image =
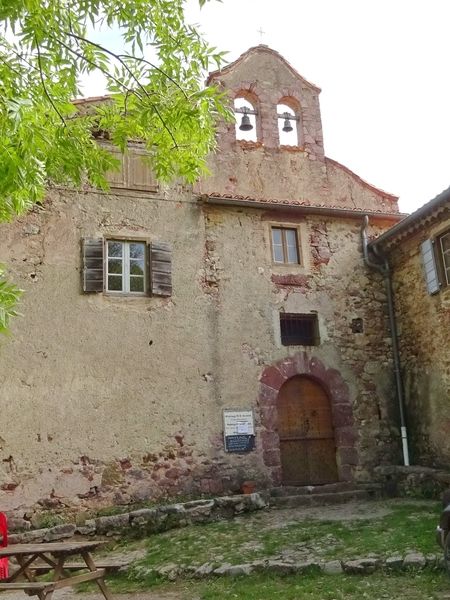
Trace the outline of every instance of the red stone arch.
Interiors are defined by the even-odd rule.
[[[317,381],[325,390],[330,398],[334,431],[336,443],[336,455],[339,481],[351,481],[353,477],[353,469],[358,463],[358,457],[356,447],[357,438],[349,389],[339,371],[327,368],[317,357],[310,357],[304,352],[284,359],[266,367],[263,371],[260,378],[261,383],[258,400],[261,422],[261,440],[263,455],[263,460],[270,473],[274,485],[280,485],[282,476],[279,442],[278,434],[276,430],[277,422],[277,400],[279,391],[284,382],[296,375],[301,375],[309,377]]]

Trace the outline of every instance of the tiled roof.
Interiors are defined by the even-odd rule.
[[[441,218],[449,218],[450,214],[450,186],[434,198],[412,213],[371,242],[370,244],[380,246],[384,245],[388,246],[396,244],[402,239],[420,229],[426,224],[430,222],[434,222]]]
[[[373,215],[376,214],[381,216],[385,215],[389,217],[397,216],[400,219],[407,216],[401,213],[388,211],[380,209],[365,208],[359,207],[351,207],[321,203],[315,203],[307,201],[293,200],[258,199],[248,196],[224,194],[215,192],[204,194],[200,194],[199,199],[216,199],[225,201],[233,201],[249,205],[263,205],[277,207],[283,206],[287,208],[292,207],[299,207],[308,208],[312,210],[317,209],[336,211],[345,211],[350,213],[361,214],[363,215],[369,213]]]

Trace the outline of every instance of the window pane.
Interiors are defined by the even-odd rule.
[[[109,275],[108,278],[108,290],[113,291],[122,291],[122,278],[121,276],[113,275]]]
[[[131,276],[130,279],[130,291],[133,292],[144,292],[144,279],[143,277]]]
[[[273,258],[274,262],[277,262],[284,263],[283,246],[273,245]]]
[[[121,258],[123,255],[123,244],[120,242],[115,242],[109,241],[108,244],[108,256],[111,257],[117,257]]]
[[[143,243],[131,243],[129,244],[130,248],[130,259],[144,259],[145,251],[145,244]]]
[[[273,245],[281,245],[282,243],[282,234],[281,229],[273,228],[272,228],[272,239]]]
[[[144,261],[142,260],[130,260],[130,274],[132,275],[136,275],[143,276],[144,274]]]
[[[287,251],[287,262],[292,263],[299,263],[298,257],[297,240],[296,231],[287,229],[285,231]]]
[[[114,259],[109,259],[108,262],[108,274],[122,274],[122,267],[123,265],[122,260]]]

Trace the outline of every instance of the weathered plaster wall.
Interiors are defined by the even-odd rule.
[[[420,252],[420,243],[426,239],[431,238],[450,227],[450,219],[446,218],[434,226],[428,225],[419,232],[400,242],[388,252],[392,262],[394,277],[396,312],[398,318],[402,368],[404,375],[408,426],[413,464],[447,467],[450,465],[450,288],[444,288],[436,294],[431,296],[427,293]]]
[[[43,498],[47,504],[58,503],[58,499],[101,495],[109,502],[115,493],[117,501],[157,496],[170,491],[222,491],[222,478],[218,484],[214,473],[219,469],[227,487],[227,464],[233,465],[228,488],[239,486],[239,457],[222,455],[220,402],[211,373],[214,369],[211,325],[215,311],[204,289],[204,217],[189,194],[172,193],[158,198],[148,196],[54,193],[43,210],[37,210],[11,226],[1,225],[1,257],[11,268],[11,277],[26,291],[21,308],[23,316],[13,324],[12,336],[1,340],[0,402],[2,409],[1,455],[2,461],[1,486],[8,492],[1,504],[6,508],[21,504],[29,505]],[[83,236],[116,236],[173,242],[174,294],[170,299],[146,298],[121,298],[81,293],[81,262],[80,241]],[[245,460],[247,472],[258,459],[253,455]]]
[[[44,207],[9,226],[1,225],[2,257],[12,268],[12,276],[26,291],[22,307],[23,317],[15,321],[11,338],[2,339],[0,397],[4,424],[1,443],[3,506],[31,505],[40,500],[46,507],[76,501],[124,502],[178,492],[211,492],[237,488],[244,479],[255,479],[264,484],[278,483],[268,452],[273,441],[260,402],[260,378],[266,366],[299,354],[322,362],[326,369],[337,370],[347,386],[353,417],[346,425],[356,448],[348,457],[347,475],[368,479],[371,466],[385,462],[397,451],[388,425],[390,401],[390,341],[382,336],[384,296],[375,275],[365,270],[361,256],[358,221],[327,221],[313,217],[299,220],[283,214],[282,223],[300,224],[306,243],[305,266],[285,268],[272,266],[269,237],[274,214],[251,209],[199,208],[188,193],[170,191],[162,197],[122,195],[55,193]],[[113,298],[101,294],[83,295],[80,286],[80,239],[85,236],[117,235],[173,242],[173,296],[169,298]],[[223,453],[221,408],[255,408],[258,450],[245,456]],[[279,311],[319,313],[321,345],[313,348],[283,347],[279,341]],[[364,334],[351,332],[352,318],[363,318]]]
[[[244,480],[254,479],[261,485],[279,484],[280,474],[276,427],[276,386],[291,373],[313,373],[333,397],[341,478],[369,479],[373,465],[397,460],[398,439],[393,412],[390,341],[386,334],[385,295],[379,275],[366,269],[361,252],[359,219],[294,215],[275,209],[233,209],[199,203],[191,190],[176,186],[154,193],[117,191],[111,194],[52,191],[45,205],[10,225],[0,225],[0,258],[11,267],[11,276],[25,291],[21,317],[14,322],[11,338],[0,339],[0,404],[4,426],[0,434],[0,484],[3,508],[101,503],[123,503],[157,497],[163,494],[235,491]],[[233,91],[247,89],[260,97],[262,145],[235,144],[233,126],[219,131],[219,153],[211,157],[212,177],[198,184],[196,190],[226,195],[235,194],[279,202],[285,200],[390,212],[398,210],[395,199],[360,181],[354,174],[324,157],[317,89],[305,81],[276,54],[264,50],[225,72],[221,81]],[[170,242],[173,246],[173,297],[124,298],[81,293],[81,237],[116,237]],[[256,421],[256,451],[241,456],[223,452],[222,408],[254,408]],[[280,340],[279,311],[306,313],[317,311],[320,327],[319,347],[283,347]],[[304,148],[298,149],[277,148],[274,104],[287,95],[297,97],[302,109]],[[273,266],[270,247],[270,226],[274,223],[299,227],[302,265]],[[352,319],[362,319],[363,333],[352,333]],[[390,224],[379,222],[381,231]]]

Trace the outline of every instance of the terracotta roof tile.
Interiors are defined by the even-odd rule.
[[[378,209],[358,207],[350,207],[339,205],[313,202],[294,200],[283,200],[256,198],[248,196],[224,194],[215,192],[204,194],[200,194],[200,198],[219,198],[225,200],[235,200],[248,202],[249,205],[259,203],[276,206],[299,206],[313,208],[319,208],[341,210],[347,210],[363,214],[368,212],[372,213],[387,214],[391,215],[396,214],[403,217],[403,213],[400,213]]]

